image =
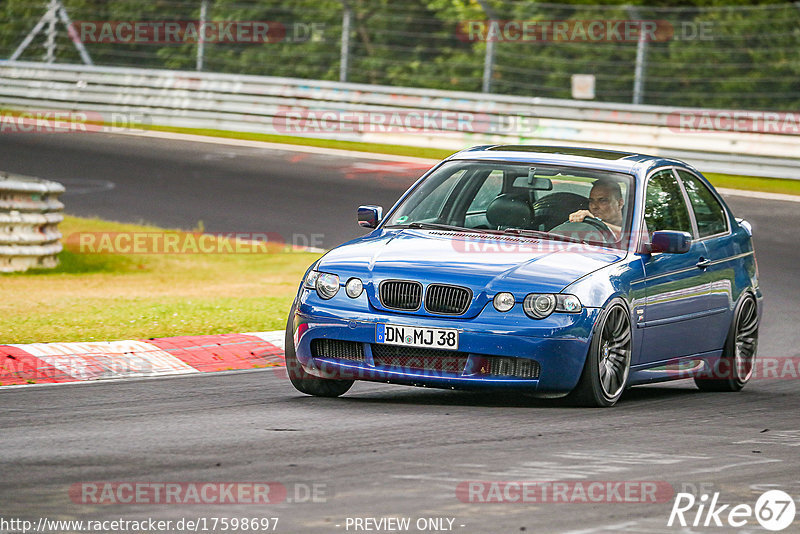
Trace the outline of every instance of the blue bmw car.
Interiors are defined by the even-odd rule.
[[[360,206],[357,221],[372,232],[332,249],[307,270],[292,307],[286,329],[286,365],[291,382],[300,392],[320,396],[340,396],[357,380],[453,389],[504,388],[545,397],[568,396],[579,405],[612,407],[629,386],[692,377],[702,390],[739,391],[752,376],[763,301],[749,223],[735,217],[718,193],[697,170],[681,161],[626,152],[545,146],[480,146],[459,152],[438,164],[417,181],[384,216],[381,206]]]

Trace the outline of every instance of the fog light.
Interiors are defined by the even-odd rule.
[[[347,282],[345,286],[346,294],[351,298],[357,298],[362,293],[363,289],[363,284],[361,280],[357,278],[350,278]]]
[[[320,273],[316,280],[316,290],[320,298],[327,300],[333,297],[338,292],[339,286],[339,278],[336,274]]]
[[[523,303],[523,308],[526,314],[531,317],[537,319],[543,319],[550,315],[555,309],[556,303],[556,299],[555,295],[549,294],[528,294]]]
[[[515,303],[515,298],[511,293],[503,292],[496,295],[493,300],[493,304],[496,310],[500,312],[506,312],[512,309]]]

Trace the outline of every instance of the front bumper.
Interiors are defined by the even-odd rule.
[[[524,315],[520,306],[507,313],[497,312],[490,304],[475,318],[469,319],[446,317],[413,316],[408,314],[348,309],[334,305],[331,301],[321,302],[313,296],[302,295],[292,321],[296,354],[299,362],[309,374],[329,378],[353,379],[453,389],[507,388],[520,389],[536,393],[558,395],[568,393],[577,385],[586,360],[593,326],[600,310],[595,308],[584,308],[580,314],[555,313],[544,320],[533,320]],[[435,368],[416,368],[412,365],[390,365],[373,357],[373,347],[376,343],[376,326],[379,322],[429,328],[456,328],[459,332],[459,352],[465,358],[445,358],[443,365]],[[499,376],[485,372],[488,361],[502,357],[533,360],[538,363],[538,378],[521,378],[513,376]],[[338,340],[359,343],[364,355],[363,361],[321,355],[312,353],[312,341],[320,339]]]

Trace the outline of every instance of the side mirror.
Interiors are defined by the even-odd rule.
[[[751,223],[741,218],[736,218],[737,223],[752,237],[753,235],[753,231]]]
[[[357,211],[357,218],[359,226],[367,228],[376,228],[382,217],[383,208],[380,206],[367,205],[365,206],[360,206]]]
[[[649,245],[649,252],[656,253],[682,254],[688,252],[692,243],[692,238],[690,234],[686,232],[674,231],[655,231],[652,236],[651,242]]]

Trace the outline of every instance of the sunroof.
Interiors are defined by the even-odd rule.
[[[524,145],[503,145],[489,148],[488,150],[497,151],[532,152],[569,155],[595,158],[611,160],[615,160],[634,155],[633,153],[606,150],[565,147],[542,146]]]

